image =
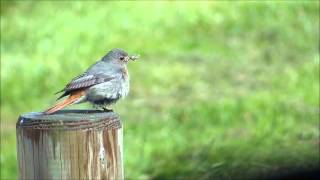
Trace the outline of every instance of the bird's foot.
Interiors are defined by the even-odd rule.
[[[103,111],[107,112],[114,111],[111,109],[109,109],[105,107],[102,107]]]

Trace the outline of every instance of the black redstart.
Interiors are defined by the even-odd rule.
[[[78,76],[72,79],[65,87],[65,88],[56,93],[64,92],[57,100],[63,97],[68,96],[68,98],[45,111],[46,114],[51,114],[69,105],[74,104],[89,102],[95,106],[107,110],[107,106],[126,96],[129,91],[129,76],[127,68],[127,65],[130,60],[135,60],[139,58],[138,56],[129,56],[124,50],[116,48],[108,52],[102,59],[91,66],[85,72]]]

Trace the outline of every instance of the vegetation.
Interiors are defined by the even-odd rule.
[[[19,114],[29,111],[41,111],[53,104],[55,99],[54,92],[61,89],[69,80],[80,73],[114,47],[120,47],[130,52],[141,54],[141,60],[130,64],[131,90],[129,97],[114,106],[114,110],[120,114],[124,122],[125,179],[231,179],[235,177],[242,179],[257,176],[262,178],[280,172],[285,172],[297,169],[310,169],[319,165],[319,10],[319,2],[290,2],[268,3],[246,2],[233,3],[223,2],[53,2],[46,1],[40,2],[1,2],[1,179],[17,179],[15,132],[15,123]],[[90,105],[79,105],[71,108],[86,108]]]

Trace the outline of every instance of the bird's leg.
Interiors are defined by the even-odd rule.
[[[103,111],[109,112],[113,110],[111,109],[109,109],[105,107],[102,107]]]

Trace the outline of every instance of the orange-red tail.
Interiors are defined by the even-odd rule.
[[[84,95],[84,91],[80,90],[82,91],[77,91],[70,94],[68,98],[61,102],[50,108],[43,112],[46,114],[51,114],[73,103],[78,100],[78,99]]]

